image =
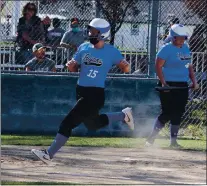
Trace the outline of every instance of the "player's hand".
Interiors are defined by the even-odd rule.
[[[163,82],[162,85],[162,87],[169,87],[169,85],[165,82]]]
[[[193,90],[198,90],[199,88],[199,84],[196,82],[194,83],[189,87],[193,88]]]
[[[162,87],[171,87],[165,82],[166,81],[162,82]],[[170,90],[165,90],[162,92],[170,92]]]
[[[118,66],[122,71],[126,73],[129,72],[130,68],[130,66],[128,62],[124,60],[122,60],[118,65]]]
[[[76,61],[75,60],[71,60],[67,62],[66,65],[69,71],[72,72],[77,72],[78,66]]]

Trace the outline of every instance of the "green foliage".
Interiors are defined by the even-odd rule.
[[[139,11],[137,4],[137,0],[95,0],[96,5],[97,9],[110,24],[111,26],[111,35],[110,44],[114,44],[115,35],[121,27],[123,23],[126,16],[127,15],[137,16],[141,11],[140,9]],[[81,11],[79,12],[90,11],[93,7],[92,1],[88,0],[76,1],[78,0],[71,0],[73,1],[75,6]]]
[[[206,140],[206,127],[197,125],[190,124],[192,125],[188,125],[186,129],[185,130],[185,136],[189,136],[195,139],[199,139],[197,138],[204,140]]]
[[[205,21],[206,19],[207,21],[207,16],[206,12],[207,8],[207,1],[201,0],[184,0],[186,7],[192,12],[197,15]]]

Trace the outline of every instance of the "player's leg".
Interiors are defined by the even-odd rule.
[[[104,114],[99,114],[100,109],[104,106],[105,98],[105,92],[103,88],[91,87],[84,90],[84,97],[87,97],[87,108],[88,106],[87,113],[88,111],[87,116],[89,116],[84,119],[84,123],[88,129],[95,130],[102,128],[113,122],[120,121],[126,121],[131,128],[135,127],[134,126],[133,120],[132,113],[130,108],[127,108],[120,112],[112,112]],[[81,91],[83,88],[84,87],[79,87],[79,91]]]
[[[84,122],[87,128],[91,130],[97,130],[106,126],[114,122],[120,122],[118,121],[126,122],[127,124],[130,128],[132,131],[134,128],[134,121],[132,113],[132,109],[130,108],[123,109],[121,112],[111,112],[104,114],[99,114],[100,107],[98,108],[99,107],[95,108],[94,109],[92,113],[89,117],[84,120]]]
[[[172,91],[172,98],[173,102],[172,104],[173,110],[171,118],[170,127],[170,146],[179,146],[177,142],[177,137],[179,129],[181,123],[182,117],[185,111],[185,109],[188,99],[188,89],[185,89],[181,90],[176,90]]]
[[[103,114],[99,114],[100,109],[104,106],[105,98],[105,94],[104,89],[96,88],[92,88],[91,90],[90,88],[87,94],[87,97],[91,97],[89,100],[88,104],[88,108],[91,111],[87,118],[85,118],[84,122],[87,127],[87,128],[95,130],[102,128],[114,122],[122,121],[127,123],[127,124],[133,131],[134,127],[134,120],[132,114],[132,109],[130,108],[126,108],[119,112],[111,112]],[[92,97],[89,95],[93,95]],[[91,98],[91,102],[90,100]]]
[[[86,103],[87,102],[85,98],[80,98],[77,102],[75,106],[73,108],[64,119],[61,123],[57,134],[53,142],[49,148],[44,150],[40,150],[32,149],[32,153],[34,154],[43,161],[47,163],[48,162],[51,160],[61,147],[65,145],[71,134],[73,128],[77,127],[79,124],[83,122],[84,115],[87,114],[87,110]]]
[[[164,92],[160,92],[159,97],[160,97],[161,107],[161,114],[156,118],[153,129],[151,133],[147,139],[146,144],[146,146],[149,146],[153,144],[156,137],[160,131],[170,119],[171,109],[172,111],[171,102],[171,93],[170,91],[166,91]]]
[[[134,130],[134,120],[132,110],[133,109],[128,107],[119,112],[110,112],[105,114],[108,118],[109,125],[110,124],[114,122],[122,121],[122,122],[126,123],[131,130]]]

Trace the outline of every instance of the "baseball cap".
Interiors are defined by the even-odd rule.
[[[41,43],[37,43],[33,46],[32,51],[35,52],[43,48],[45,48]]]
[[[173,24],[179,24],[179,22],[180,22],[178,18],[174,18],[168,21],[170,22],[168,23]]]
[[[71,19],[71,24],[79,24],[79,19],[75,17]]]

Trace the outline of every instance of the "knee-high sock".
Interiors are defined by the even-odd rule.
[[[154,143],[154,140],[157,135],[164,126],[165,125],[158,120],[158,119],[158,117],[155,121],[154,127],[150,135],[147,140],[148,141],[152,143],[153,141]]]
[[[53,142],[49,148],[48,147],[48,152],[50,156],[51,160],[54,156],[62,146],[64,146],[68,139],[68,137],[66,137],[59,133],[58,132]]]
[[[171,136],[170,134],[170,140],[171,144],[175,144],[177,139],[177,135],[179,130],[179,125],[174,125],[170,124],[170,132]]]
[[[124,121],[125,115],[123,112],[113,112],[109,113],[106,113],[106,114],[108,118],[109,124],[114,123],[112,122]]]

